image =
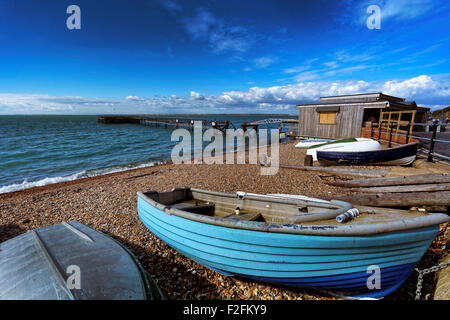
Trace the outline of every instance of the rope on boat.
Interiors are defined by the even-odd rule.
[[[352,208],[346,212],[337,216],[336,219],[337,222],[342,223],[352,220],[360,215],[360,213],[358,209],[356,208]]]

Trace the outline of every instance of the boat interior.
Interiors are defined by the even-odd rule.
[[[348,203],[337,201],[327,201],[316,199],[318,201],[309,200],[289,199],[270,196],[240,193],[235,194],[229,193],[223,193],[197,189],[183,188],[177,188],[169,192],[162,192],[150,191],[144,192],[145,196],[162,205],[168,210],[175,209],[200,215],[226,219],[232,221],[240,221],[238,220],[279,223],[315,224],[338,225],[343,224],[336,221],[336,217],[354,207]],[[366,224],[395,221],[428,215],[425,210],[404,210],[358,206],[354,206],[361,212],[359,216],[344,224]]]

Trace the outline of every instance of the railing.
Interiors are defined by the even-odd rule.
[[[273,119],[268,119],[258,120],[251,123],[254,124],[259,124],[257,125],[270,124],[283,123],[283,122],[292,120],[294,119],[275,119],[271,118]]]
[[[379,126],[382,127],[385,125],[387,126],[383,128],[389,128],[392,130],[395,122],[396,132],[407,133],[412,134],[413,128],[414,127],[409,124],[414,121],[417,110],[406,110],[404,111],[393,111],[385,112],[381,111],[380,116]],[[402,120],[402,116],[409,116],[409,120]],[[406,130],[403,130],[402,127],[407,127]]]
[[[376,133],[378,133],[378,140],[388,141],[388,147],[392,147],[392,143],[397,143],[392,141],[393,137],[404,136],[406,143],[410,143],[412,137],[413,138],[422,141],[429,141],[430,143],[429,149],[423,148],[427,154],[427,161],[432,162],[434,157],[444,159],[450,161],[450,157],[446,155],[440,154],[435,152],[436,143],[443,143],[450,144],[450,139],[437,139],[437,133],[439,132],[446,131],[446,128],[450,126],[450,124],[444,123],[440,123],[436,120],[431,123],[414,123],[402,121],[394,121],[392,119],[375,124],[371,122],[371,138],[374,138]],[[431,138],[414,135],[412,130],[413,126],[423,126],[432,129],[426,132],[432,131]],[[389,135],[389,139],[383,139],[382,137],[383,133]],[[399,130],[400,126],[406,126],[407,130]],[[386,121],[387,125],[384,125]]]
[[[268,118],[270,119],[265,119],[261,120],[253,121],[250,125],[258,126],[259,127],[267,125],[278,124],[278,128],[280,132],[284,132],[287,136],[294,137],[298,136],[298,121],[297,119],[289,118],[283,118],[285,119],[277,118]]]

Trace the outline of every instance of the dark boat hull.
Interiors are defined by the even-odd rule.
[[[377,165],[409,165],[414,161],[416,156],[418,145],[417,143],[412,143],[406,145],[390,149],[374,151],[356,152],[321,151],[317,151],[317,157],[319,162],[324,165],[366,165],[370,164]]]

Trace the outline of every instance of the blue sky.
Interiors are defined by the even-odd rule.
[[[420,105],[438,108],[450,105],[450,2],[442,0],[398,0],[338,1],[326,0],[304,1],[236,1],[232,0],[200,1],[159,0],[109,1],[64,0],[52,1],[0,0],[0,114],[60,113],[65,114],[210,112],[295,112],[295,104],[317,101],[320,96],[380,91],[414,100]],[[67,7],[74,4],[81,8],[81,30],[70,30],[66,27]],[[381,8],[381,29],[368,29],[365,22],[370,15],[366,10],[372,4]]]

